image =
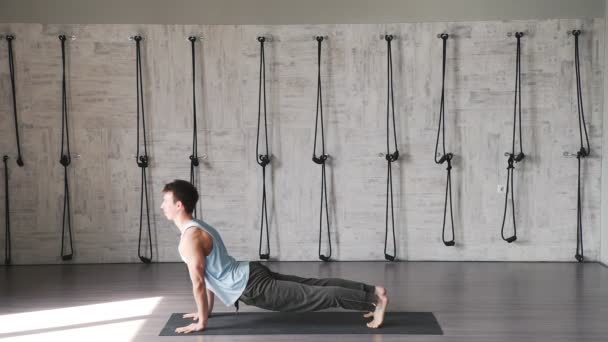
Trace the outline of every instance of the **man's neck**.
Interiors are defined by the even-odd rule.
[[[193,219],[192,215],[184,214],[177,217],[173,220],[174,223],[180,231],[180,233],[184,233],[183,232],[186,227],[184,226],[185,224]]]

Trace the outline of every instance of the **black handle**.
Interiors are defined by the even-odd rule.
[[[513,235],[515,236],[508,237],[510,238],[505,239],[506,242],[511,243],[517,240],[517,236]]]
[[[151,264],[152,262],[153,261],[149,258],[147,258],[143,256],[139,256],[140,260],[144,263],[147,264]]]
[[[319,259],[325,262],[326,262],[330,261],[330,257],[328,256],[323,255],[319,255]]]

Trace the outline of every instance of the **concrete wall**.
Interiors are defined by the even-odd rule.
[[[608,201],[608,159],[605,152],[602,159],[602,181],[601,218],[602,216],[601,225],[601,262],[608,267],[608,209],[607,205]],[[604,77],[604,103],[608,98],[608,79]],[[608,125],[603,124],[603,136],[605,141],[607,138]],[[604,118],[608,117],[608,110],[606,110],[606,106],[604,106]],[[606,39],[604,42],[604,49],[606,49]],[[606,11],[606,18],[608,18],[608,11]],[[606,122],[605,118],[604,122]]]
[[[584,163],[584,199],[585,255],[592,261],[600,258],[600,186],[603,101],[604,19],[401,24],[254,26],[0,24],[0,32],[15,32],[18,103],[26,168],[10,167],[14,263],[59,263],[63,168],[58,164],[60,136],[60,51],[57,36],[61,31],[79,37],[69,47],[69,87],[72,151],[82,157],[74,160],[71,170],[75,249],[75,262],[137,262],[140,172],[135,163],[135,50],[128,37],[136,33],[144,35],[145,96],[151,155],[150,182],[155,260],[176,262],[178,233],[159,211],[162,184],[174,178],[188,178],[191,137],[191,74],[188,35],[195,33],[206,37],[198,52],[199,152],[208,155],[200,170],[203,218],[223,232],[231,251],[239,260],[257,258],[261,196],[261,171],[255,161],[259,54],[256,35],[272,34],[266,53],[270,145],[274,159],[269,171],[269,207],[272,257],[282,260],[316,260],[317,252],[320,168],[311,161],[316,87],[316,46],[312,35],[323,34],[330,36],[323,53],[324,97],[328,154],[332,156],[328,169],[332,238],[336,260],[383,260],[386,171],[386,161],[377,155],[385,150],[386,104],[386,46],[378,35],[388,32],[398,35],[393,52],[398,138],[401,157],[394,167],[397,255],[400,260],[573,260],[576,237],[576,159],[563,157],[563,152],[579,150],[572,38],[565,33],[574,28],[584,29],[581,44],[583,91],[593,155]],[[527,160],[515,172],[519,240],[510,246],[499,238],[505,196],[496,187],[506,181],[506,160],[503,153],[509,149],[512,129],[515,39],[506,33],[524,29],[530,34],[523,39],[523,141]],[[446,31],[455,36],[449,40],[446,111],[448,149],[456,154],[453,173],[454,203],[457,247],[447,248],[440,242],[446,168],[433,164],[440,90],[441,43],[435,34]],[[0,118],[0,152],[14,154],[6,44],[3,40],[0,55]]]
[[[290,0],[176,0],[169,2],[162,0],[15,0],[1,0],[0,5],[0,22],[28,23],[75,24],[250,24],[261,25],[310,24],[369,24],[415,22],[478,21],[520,20],[529,19],[602,18],[605,6],[604,0],[582,0],[578,1],[564,0],[415,0],[310,0],[306,1]]]

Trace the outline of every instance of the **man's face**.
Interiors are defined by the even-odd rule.
[[[180,201],[176,202],[174,201],[172,192],[166,192],[163,196],[163,201],[161,205],[161,209],[163,210],[164,214],[169,220],[173,220],[177,215],[183,207],[182,206]]]

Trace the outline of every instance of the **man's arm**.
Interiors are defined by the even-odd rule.
[[[214,294],[211,290],[207,289],[208,308],[208,314],[211,315],[214,305]]]
[[[196,304],[199,319],[197,323],[193,323],[188,326],[177,328],[175,332],[182,333],[188,333],[194,331],[201,331],[206,327],[209,311],[207,292],[204,276],[205,270],[205,253],[202,241],[202,235],[191,228],[184,236],[183,255],[186,261],[193,288],[193,294]]]
[[[207,288],[208,308],[208,317],[211,317],[212,312],[214,305],[214,293],[208,288]],[[199,315],[198,312],[196,312],[192,313],[184,314],[183,318],[191,318],[195,321],[199,319]]]

